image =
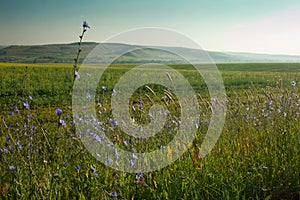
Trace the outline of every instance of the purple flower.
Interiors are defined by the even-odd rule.
[[[131,167],[135,164],[134,163],[131,159],[129,162],[129,166]]]
[[[13,112],[9,112],[9,116],[13,116]]]
[[[139,158],[134,154],[133,153],[132,158],[137,159]]]
[[[142,106],[142,104],[138,104],[138,108],[140,109],[144,108]]]
[[[88,92],[87,91],[86,97],[87,99],[91,99],[91,94]]]
[[[94,173],[94,177],[96,177],[97,179],[98,175],[97,173],[96,173]]]
[[[123,142],[126,147],[128,145],[126,140],[127,139],[123,138]]]
[[[2,149],[0,149],[1,152],[4,153],[8,153],[8,150],[4,148]]]
[[[61,126],[66,126],[66,124],[64,120],[60,119],[59,122]]]
[[[136,110],[134,106],[132,106],[132,109],[135,113]]]
[[[144,177],[142,170],[139,170],[138,175],[140,177]]]
[[[78,164],[76,167],[76,170],[80,170],[81,168],[80,164],[79,166]]]
[[[116,192],[114,192],[116,191],[112,192],[111,196],[113,197],[117,197],[118,196]]]
[[[113,162],[112,161],[109,157],[106,159],[106,164],[109,165]]]
[[[23,102],[23,105],[26,109],[30,109],[29,108],[28,100],[26,98]]]
[[[19,140],[17,143],[18,148],[21,149],[24,147],[22,145]]]
[[[31,100],[33,100],[32,96],[27,97]]]
[[[133,143],[131,139],[130,138],[128,142],[131,146]]]
[[[114,148],[114,152],[116,157],[118,158],[119,156],[117,148]]]
[[[97,171],[96,168],[91,165],[90,168],[94,173]]]
[[[142,171],[140,169],[138,173],[136,176],[136,181],[137,183],[141,183],[141,178],[145,177],[144,176]]]
[[[56,109],[56,114],[60,115],[62,113],[62,109]]]
[[[9,168],[12,172],[13,171],[17,168],[14,166],[9,166]]]
[[[20,111],[18,109],[16,105],[13,106],[14,111],[15,109],[18,114],[19,114]]]
[[[76,72],[75,70],[74,75],[76,80],[80,80],[80,76],[77,70]]]
[[[83,21],[83,28],[85,29],[90,28],[90,27],[86,21]]]
[[[110,120],[110,124],[114,127],[118,125],[117,121],[116,121],[112,119]]]

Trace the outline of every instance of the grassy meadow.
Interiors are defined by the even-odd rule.
[[[56,64],[0,63],[0,199],[202,199],[299,199],[300,193],[300,64],[278,63],[218,64],[227,93],[227,110],[226,121],[221,136],[210,154],[200,160],[198,155],[202,140],[207,130],[211,115],[210,100],[206,86],[200,75],[190,65],[172,65],[172,67],[185,76],[197,94],[201,111],[200,122],[195,141],[190,149],[171,165],[155,172],[134,174],[117,171],[97,161],[86,149],[75,132],[75,124],[77,119],[73,119],[72,108],[72,96],[74,73],[72,64]],[[130,151],[151,151],[164,146],[176,133],[176,124],[180,124],[177,98],[166,98],[165,88],[154,85],[149,86],[157,93],[156,102],[164,105],[170,112],[169,124],[159,137],[148,140],[135,140],[118,131],[109,121],[112,116],[110,109],[110,99],[114,86],[120,77],[135,65],[117,64],[109,67],[101,79],[97,90],[98,118],[117,147]],[[142,86],[133,95],[129,108],[133,119],[139,124],[145,124],[149,122],[148,112],[151,105],[151,92]]]

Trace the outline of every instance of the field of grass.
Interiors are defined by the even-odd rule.
[[[211,106],[207,88],[201,77],[190,65],[171,65],[186,77],[198,95],[198,101],[201,109],[200,122],[196,137],[191,148],[172,164],[158,171],[147,173],[132,174],[114,170],[96,160],[85,148],[75,130],[75,124],[77,119],[73,119],[72,109],[73,67],[68,64],[36,64],[0,63],[0,199],[173,199],[299,199],[300,193],[300,64],[263,64],[217,64],[225,84],[227,96],[227,110],[226,121],[221,136],[210,154],[200,160],[198,156],[201,144],[210,122]],[[135,65],[113,65],[104,73],[97,90],[98,118],[102,123],[101,128],[107,130],[107,136],[113,140],[116,147],[131,151],[151,151],[166,145],[176,132],[175,124],[180,124],[177,99],[165,99],[164,87],[149,85],[157,94],[157,101],[170,111],[169,117],[171,125],[164,129],[159,138],[135,140],[122,133],[108,121],[112,116],[110,108],[110,99],[114,86],[120,77]],[[147,124],[149,119],[147,114],[151,103],[146,95],[152,97],[150,91],[142,87],[133,94],[130,107],[134,106],[135,110],[131,110],[132,118],[139,124]]]

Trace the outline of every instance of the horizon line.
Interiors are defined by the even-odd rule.
[[[267,55],[282,56],[300,56],[300,54],[295,54],[281,53],[277,53],[254,51],[246,51],[242,50],[242,51],[228,50],[224,50],[204,49],[198,49],[189,47],[177,46],[165,46],[161,45],[163,47],[185,48],[190,49],[201,50],[209,52],[228,53],[232,53],[251,54]],[[75,44],[79,42],[73,42],[69,41],[71,42],[52,43],[48,43],[28,44],[0,44],[0,46],[4,46],[4,48],[10,47],[13,46],[37,46],[56,45],[66,45]],[[159,47],[160,45],[154,45],[132,44],[116,42],[108,42],[90,41],[86,41],[81,43],[90,43],[101,44],[99,43],[108,44],[121,44],[125,45],[142,46],[148,46]]]

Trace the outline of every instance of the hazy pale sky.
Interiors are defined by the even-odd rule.
[[[77,41],[81,30],[82,21],[87,20],[91,27],[86,36],[84,41],[95,41],[100,42],[111,36],[127,30],[143,27],[160,27],[174,30],[186,35],[195,41],[206,50],[235,51],[300,55],[300,0],[294,0],[180,0],[102,0],[82,1],[74,0],[70,1],[56,0],[49,1],[33,0],[0,0],[0,24],[1,28],[0,45],[21,44],[34,44],[67,43]]]

